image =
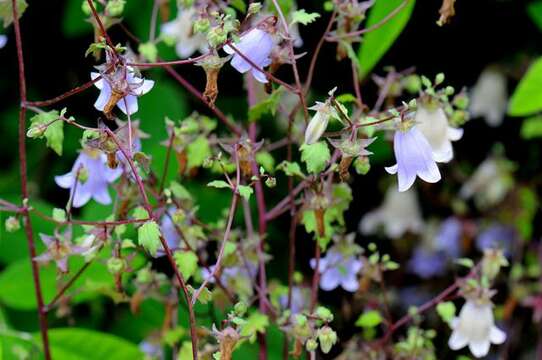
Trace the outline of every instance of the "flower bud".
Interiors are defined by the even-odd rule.
[[[324,307],[320,306],[316,309],[316,316],[326,322],[330,322],[333,321],[334,317],[330,310]]]
[[[410,75],[403,79],[405,89],[410,93],[414,94],[419,92],[421,89],[421,85],[422,85],[420,77],[417,75]]]
[[[194,33],[207,33],[207,32],[209,29],[211,24],[208,18],[198,18],[194,23],[193,29]]]
[[[489,280],[493,280],[499,273],[502,266],[503,267],[508,266],[508,262],[501,249],[486,249],[484,252],[484,256],[482,260],[482,272]]]
[[[353,165],[355,170],[357,174],[361,175],[365,175],[369,172],[371,167],[370,162],[368,157],[364,156],[359,156],[361,157],[356,158]]]
[[[274,177],[268,177],[265,181],[265,183],[267,187],[272,188],[276,186],[276,178]]]
[[[234,311],[238,316],[242,316],[246,313],[247,309],[248,308],[246,303],[241,301],[234,305]]]
[[[12,233],[19,230],[21,226],[19,221],[16,217],[10,216],[5,221],[5,228],[7,232]]]
[[[122,259],[114,257],[115,258],[110,258],[107,262],[107,267],[108,271],[112,274],[118,274],[122,272],[125,268],[126,266],[126,262]]]
[[[86,16],[91,15],[92,12],[87,0],[83,0],[81,4],[81,9]],[[96,3],[93,1],[94,6],[96,7]]]
[[[106,6],[106,11],[110,16],[117,17],[123,14],[125,4],[125,0],[109,0]]]
[[[221,27],[215,27],[211,29],[210,29],[208,33],[207,34],[207,39],[211,47],[215,48],[224,43],[227,39],[227,32]]]
[[[335,331],[333,330],[328,326],[324,326],[318,330],[318,341],[319,339],[321,349],[324,354],[326,354],[330,352],[332,346],[337,342],[337,335]]]
[[[147,267],[142,269],[137,272],[137,282],[141,284],[146,284],[151,282],[152,278],[151,270]]]
[[[30,138],[37,138],[42,137],[47,129],[47,127],[42,125],[39,125],[35,126],[31,126],[27,132],[26,135]]]
[[[439,85],[443,83],[445,79],[445,75],[442,73],[438,73],[436,76],[435,81],[435,85]]]
[[[317,341],[315,339],[311,338],[309,339],[308,339],[305,346],[306,346],[306,350],[309,352],[315,351],[317,349],[318,345]]]
[[[260,12],[262,8],[262,4],[258,2],[254,2],[249,5],[247,13],[249,15],[254,15]]]

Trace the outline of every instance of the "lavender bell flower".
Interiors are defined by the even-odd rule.
[[[84,205],[92,198],[100,204],[106,205],[111,203],[111,198],[108,191],[108,184],[113,182],[122,174],[122,169],[119,167],[112,169],[107,166],[107,160],[106,155],[100,152],[91,150],[82,150],[69,173],[59,176],[55,176],[55,181],[59,187],[70,189],[71,195],[73,197],[72,204],[76,208]]]
[[[258,28],[254,28],[242,36],[241,37],[239,42],[235,44],[235,47],[244,55],[260,68],[263,68],[271,64],[270,54],[274,46],[273,37],[267,32]],[[226,53],[230,54],[234,54],[230,64],[241,73],[245,73],[250,70],[255,79],[262,83],[267,83],[268,81],[265,74],[255,68],[229,46],[225,45],[223,48]]]
[[[443,252],[435,251],[421,247],[415,249],[413,254],[407,265],[409,270],[413,273],[424,279],[442,275],[446,272],[446,256]]]
[[[345,257],[345,256],[336,250],[329,249],[325,257],[319,259],[318,270],[321,274],[320,283],[320,288],[326,291],[330,291],[340,286],[345,290],[351,292],[356,292],[359,287],[359,282],[357,278],[357,275],[362,267],[362,262],[354,256]],[[311,259],[310,264],[314,270],[316,266],[316,259]]]
[[[162,217],[160,224],[160,229],[166,241],[169,248],[173,251],[179,248],[181,238],[177,230],[173,221],[173,217],[176,211],[176,207],[169,207],[167,211]],[[161,245],[160,248],[157,252],[157,256],[164,256],[165,252]]]
[[[506,257],[510,257],[518,237],[516,230],[512,227],[501,224],[492,224],[479,234],[476,240],[476,247],[481,251],[488,249],[498,249],[503,250],[503,252]]]
[[[310,292],[308,288],[297,286],[292,287],[291,311],[292,314],[297,314],[301,313],[304,309],[308,307],[310,295]],[[279,296],[279,302],[280,306],[284,309],[288,309],[288,293]]]
[[[137,97],[147,93],[154,87],[154,81],[142,78],[137,75],[131,67],[127,67],[119,69],[112,74],[102,74],[95,72],[91,72],[91,79],[94,80],[102,75],[102,78],[93,84],[100,90],[100,94],[94,105],[97,110],[109,113],[115,103],[119,109],[126,115],[132,115],[138,111],[138,106]]]
[[[0,49],[4,47],[6,44],[8,39],[6,35],[0,35]]]
[[[397,164],[385,168],[388,173],[393,174],[398,174],[398,188],[400,192],[408,190],[413,184],[417,176],[423,180],[430,183],[437,183],[441,178],[440,172],[433,157],[431,145],[419,130],[414,126],[407,130],[400,129],[395,132],[394,139],[394,152],[397,160]]]
[[[255,278],[257,273],[257,265],[253,263],[249,262],[246,267],[244,264],[242,265],[227,267],[223,267],[220,275],[220,279],[223,284],[228,284],[232,280],[238,277],[249,279],[249,280]],[[214,277],[211,278],[213,272],[216,265],[213,265],[208,268],[203,268],[201,271],[202,277],[205,279],[210,278],[209,281],[210,283],[214,283],[215,281]]]
[[[435,245],[438,250],[442,251],[449,257],[453,259],[458,258],[461,254],[461,247],[462,225],[460,220],[455,217],[450,217],[441,223],[440,227],[436,236],[436,243]]]

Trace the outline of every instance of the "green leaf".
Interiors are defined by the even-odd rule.
[[[27,133],[27,137],[46,138],[46,145],[55,151],[58,155],[62,155],[62,148],[64,136],[64,121],[60,120],[58,111],[54,110],[47,112],[41,113],[34,116],[30,119],[31,125]]]
[[[49,341],[51,346],[52,356],[55,360],[88,360],[95,359],[124,360],[129,359],[133,360],[144,359],[143,355],[136,344],[127,341],[119,337],[105,333],[79,328],[55,328],[49,330]]]
[[[240,331],[240,335],[250,337],[251,342],[254,341],[256,333],[261,332],[259,333],[264,333],[267,326],[269,326],[269,318],[265,315],[258,312],[253,312],[246,320],[245,324]]]
[[[234,7],[236,9],[243,13],[246,13],[246,5],[244,0],[232,0],[231,2],[230,0],[230,5]]]
[[[277,166],[277,170],[281,170],[282,171],[288,176],[298,176],[302,178],[306,177],[305,176],[301,170],[299,163],[293,162],[284,161]]]
[[[12,0],[0,0],[0,16],[3,20],[4,28],[7,28],[13,21],[13,15]],[[28,6],[25,0],[17,0],[17,5],[18,17],[20,18],[23,14],[27,7]]]
[[[158,224],[154,221],[148,221],[138,228],[138,240],[139,244],[145,248],[152,256],[156,256],[157,251],[161,245],[160,236],[160,230]]]
[[[259,165],[263,166],[266,171],[272,174],[274,173],[274,170],[275,160],[269,152],[261,151],[257,153],[255,157],[256,161]]]
[[[132,215],[134,219],[141,220],[147,219],[149,218],[148,213],[143,206],[138,206],[133,210]]]
[[[208,183],[207,186],[211,187],[220,188],[231,188],[229,184],[225,181],[221,180],[215,180]]]
[[[439,315],[445,322],[450,323],[455,316],[456,310],[455,304],[453,302],[449,301],[447,302],[443,302],[438,304],[436,308],[437,312]]]
[[[54,208],[52,214],[53,219],[57,221],[62,222],[66,221],[66,213],[64,209]]]
[[[301,158],[306,164],[308,172],[316,174],[319,173],[325,169],[326,163],[330,160],[331,156],[330,151],[325,141],[321,141],[312,145],[305,144],[300,147],[302,153]]]
[[[139,53],[147,60],[151,62],[156,62],[158,54],[158,52],[157,48],[155,44],[151,42],[146,42],[148,43],[141,43],[138,48]]]
[[[542,1],[538,0],[540,1],[535,1],[528,4],[527,7],[527,12],[531,19],[537,26],[542,32]]]
[[[237,189],[238,189],[240,195],[248,201],[249,200],[252,193],[253,193],[253,189],[249,186],[245,185],[238,185]]]
[[[199,136],[192,142],[187,146],[187,166],[189,169],[201,166],[207,157],[211,156],[211,151],[208,140],[205,136]]]
[[[520,133],[522,138],[528,140],[542,137],[542,115],[526,118],[522,124],[521,131]]]
[[[171,181],[170,186],[169,188],[175,197],[181,200],[190,200],[191,196],[187,189],[179,183],[175,181]]]
[[[382,321],[383,320],[381,315],[379,311],[373,310],[369,310],[360,315],[355,324],[356,326],[364,328],[373,328],[379,325]]]
[[[512,116],[527,116],[542,110],[542,57],[536,60],[530,67],[512,94],[509,105],[508,114]]]
[[[370,73],[373,68],[392,45],[407,24],[411,16],[415,4],[415,0],[408,0],[408,3],[396,14],[382,26],[374,30],[367,33],[364,37],[358,53],[361,72],[360,76],[363,77]],[[370,9],[366,25],[366,28],[376,25],[381,21],[399,6],[404,0],[376,0],[375,5]]]
[[[176,251],[174,254],[174,258],[177,265],[185,280],[187,280],[194,274],[198,267],[198,257],[191,251]]]
[[[285,89],[281,86],[274,91],[262,101],[253,106],[249,110],[248,115],[249,121],[253,122],[258,120],[264,116],[262,115],[268,114],[275,115],[283,93]]]
[[[474,263],[472,259],[468,258],[458,258],[460,259],[456,259],[455,262],[457,264],[463,266],[467,268],[471,268],[474,267]]]
[[[310,23],[314,22],[316,19],[320,17],[320,14],[316,12],[311,13],[307,13],[304,9],[301,9],[294,12],[293,12],[292,16],[292,20],[291,24],[298,23],[305,25],[307,25]]]

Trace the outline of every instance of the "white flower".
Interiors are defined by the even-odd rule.
[[[453,331],[448,343],[452,350],[458,350],[468,345],[471,352],[477,358],[487,355],[491,344],[502,344],[506,339],[506,334],[501,330],[495,326],[492,308],[492,304],[489,302],[480,303],[472,300],[467,300],[460,312],[459,317],[454,318],[451,323]]]
[[[271,64],[271,60],[270,55],[274,45],[272,36],[267,32],[258,28],[254,28],[242,36],[241,37],[239,42],[235,44],[236,49],[260,68],[263,68]],[[267,83],[268,81],[265,74],[255,68],[238,54],[229,46],[227,45],[223,48],[226,53],[234,55],[231,61],[231,65],[238,71],[241,73],[245,73],[250,70],[255,79],[262,83]]]
[[[508,192],[513,186],[513,179],[511,175],[511,165],[507,160],[498,158],[491,156],[482,162],[471,177],[465,182],[460,190],[459,194],[461,198],[466,199],[473,197],[477,205],[482,208],[486,208],[494,205],[502,201]]]
[[[375,233],[380,226],[383,226],[386,236],[393,239],[399,238],[409,231],[414,233],[418,233],[422,230],[424,225],[417,197],[416,191],[412,189],[404,192],[397,192],[392,186],[387,190],[383,204],[378,208],[364,215],[359,225],[359,229],[361,233],[366,235]]]
[[[338,113],[335,109],[328,101],[324,102],[326,103],[318,102],[313,106],[308,109],[317,111],[316,112],[310,121],[306,129],[305,134],[305,144],[310,145],[316,143],[325,131],[329,122],[329,119],[332,117],[339,119]]]
[[[415,120],[418,129],[425,137],[431,146],[433,158],[436,162],[449,162],[453,157],[453,150],[451,141],[459,140],[463,134],[463,129],[460,129],[449,126],[447,117],[444,111],[440,106],[434,107],[420,105],[416,111]]]
[[[483,71],[473,88],[471,93],[470,106],[470,112],[473,117],[484,117],[488,125],[495,127],[501,124],[506,112],[507,106],[507,92],[506,77],[501,73],[493,69],[489,68]]]
[[[400,129],[395,132],[394,139],[394,153],[398,164],[385,168],[388,173],[393,174],[398,174],[398,188],[400,192],[408,190],[413,184],[417,175],[423,180],[430,183],[437,183],[441,178],[440,172],[433,157],[431,145],[420,131],[414,126],[407,130]]]
[[[109,112],[116,102],[117,107],[125,114],[133,114],[138,111],[138,106],[137,97],[147,93],[154,87],[154,81],[142,78],[135,74],[133,68],[128,67],[119,69],[112,74],[101,74],[102,78],[93,84],[100,90],[100,94],[94,105],[97,110]],[[100,73],[95,72],[91,72],[91,79],[94,80],[100,76]]]
[[[201,33],[193,34],[193,25],[195,20],[196,10],[195,8],[183,9],[179,8],[177,18],[161,25],[161,34],[176,40],[176,53],[181,58],[189,58],[194,52],[199,51],[203,53],[207,52],[208,48],[206,37]]]
[[[8,39],[6,35],[0,35],[0,49],[4,47],[6,44]]]

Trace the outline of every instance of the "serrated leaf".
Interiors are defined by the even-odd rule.
[[[249,199],[250,201],[250,197],[253,192],[253,190],[250,186],[244,185],[238,185],[238,190],[240,195],[248,201]]]
[[[265,315],[258,312],[253,312],[246,320],[245,324],[240,331],[240,335],[243,336],[250,337],[251,342],[253,342],[255,338],[256,333],[264,333],[266,328],[269,326],[269,318]]]
[[[13,15],[12,0],[0,0],[0,16],[3,20],[4,28],[7,28],[13,21]],[[21,18],[21,17],[28,6],[27,2],[24,0],[17,0],[17,9],[18,17]]]
[[[360,315],[355,324],[356,326],[364,328],[373,328],[379,325],[382,321],[383,320],[381,315],[379,311],[373,310],[369,310]]]
[[[154,221],[148,221],[138,228],[138,243],[146,249],[152,256],[156,256],[157,252],[161,245],[160,236],[160,230],[158,224]]]
[[[207,186],[211,187],[220,188],[230,188],[230,186],[226,181],[220,180],[215,180],[208,183]]]
[[[371,72],[374,67],[392,45],[407,24],[411,16],[415,4],[415,0],[408,0],[407,4],[396,14],[382,26],[366,34],[363,39],[358,54],[361,71],[360,76],[364,77]],[[370,9],[367,21],[365,27],[368,28],[379,23],[381,21],[393,11],[402,4],[403,0],[376,0],[375,5]]]
[[[298,23],[305,25],[309,25],[307,24],[314,22],[319,16],[320,18],[320,14],[316,12],[311,13],[307,13],[304,9],[301,9],[294,12],[293,11],[292,18],[292,24],[297,23]]]
[[[327,163],[331,159],[331,154],[326,142],[322,141],[310,145],[306,144],[302,145],[300,149],[301,149],[302,153],[301,158],[306,164],[308,172],[315,174],[319,173],[324,170]]]
[[[288,176],[298,176],[302,178],[306,177],[305,176],[301,170],[299,163],[293,162],[284,161],[277,166],[277,170],[281,170],[282,171]]]
[[[204,136],[199,136],[187,146],[187,165],[188,169],[201,166],[206,158],[207,158],[211,155],[211,151],[208,139]]]
[[[135,208],[132,213],[133,218],[139,220],[143,220],[148,218],[148,212],[141,206],[139,206]]]
[[[253,106],[249,110],[248,115],[249,121],[253,122],[259,120],[263,115],[268,114],[275,115],[278,106],[284,90],[282,86],[272,92],[272,94],[268,96],[262,101]]]
[[[527,72],[518,84],[511,97],[509,105],[508,114],[512,116],[527,116],[542,110],[542,57],[540,57],[530,66]]]
[[[186,281],[194,274],[198,267],[198,257],[191,251],[176,251],[174,254],[174,258],[177,266],[185,279]]]
[[[30,119],[31,123],[30,128],[27,134],[30,137],[34,137],[32,134],[33,130],[45,127],[45,131],[38,131],[38,135],[35,137],[42,138],[46,138],[46,145],[59,155],[62,155],[64,134],[64,121],[58,120],[59,116],[58,111],[55,110],[47,112],[41,113],[34,116]]]

